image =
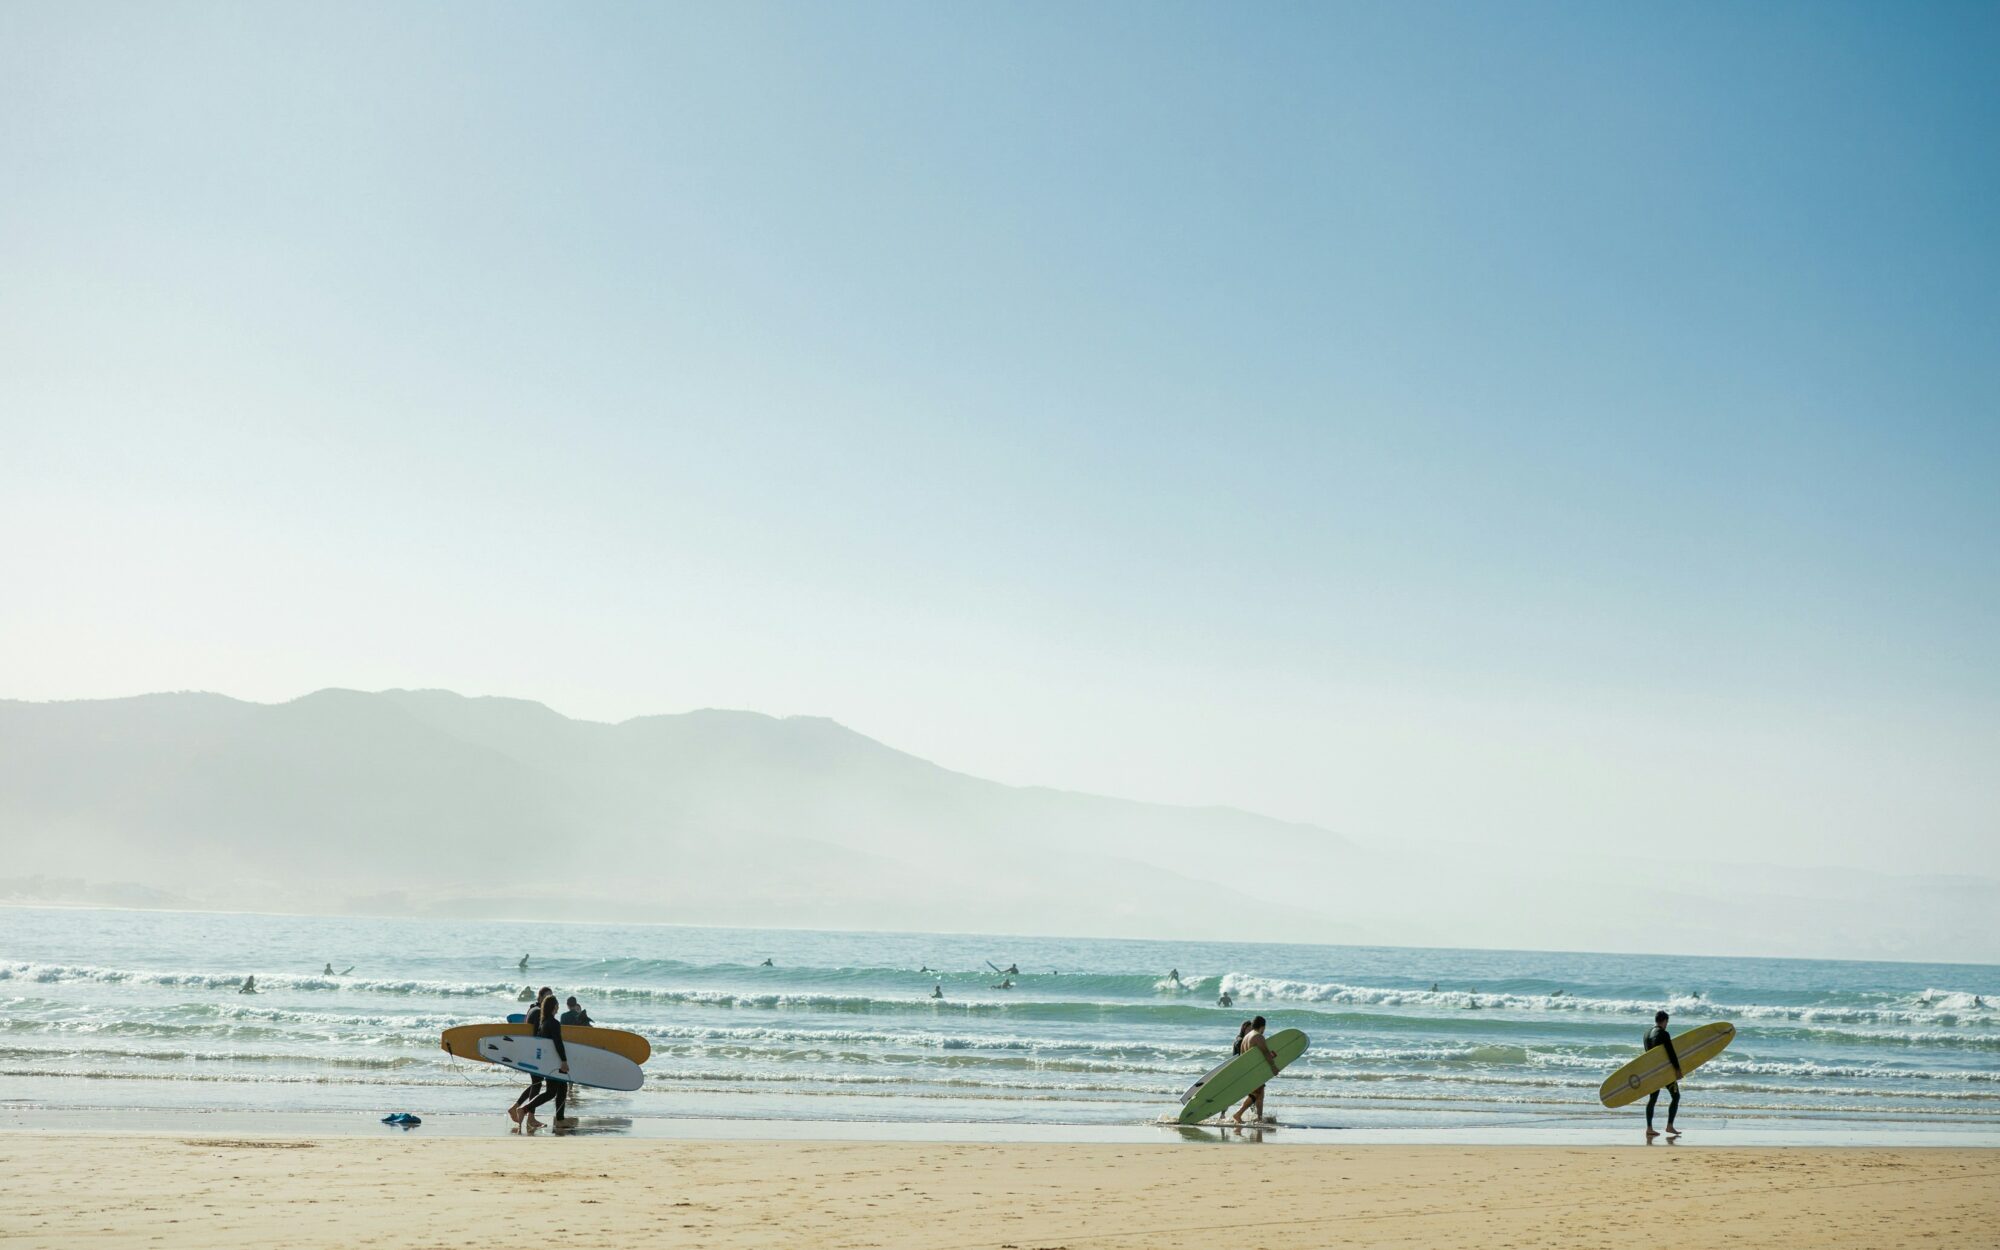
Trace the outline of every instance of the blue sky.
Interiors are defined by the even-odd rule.
[[[1657,834],[1740,857],[1999,873],[2000,631],[1999,11],[1990,5],[867,6],[11,6],[0,11],[0,525],[0,695],[52,699],[195,687],[272,700],[331,684],[514,694],[601,719],[710,704],[828,715],[942,763],[1006,780],[1249,807],[1378,840],[1489,842],[1557,854]]]

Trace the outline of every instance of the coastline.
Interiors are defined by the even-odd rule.
[[[1233,1144],[1290,1148],[1455,1146],[1587,1149],[1645,1147],[1641,1115],[1580,1115],[1565,1121],[1536,1116],[1498,1124],[1443,1127],[1384,1124],[1330,1128],[1284,1123],[1264,1129],[1206,1124],[1181,1126],[1154,1121],[1100,1122],[800,1118],[696,1113],[670,1116],[589,1113],[579,1116],[562,1137],[656,1142],[832,1142],[889,1144],[1124,1145]],[[0,1134],[45,1137],[187,1135],[397,1140],[496,1140],[515,1136],[498,1110],[475,1113],[423,1111],[421,1127],[408,1131],[384,1125],[376,1112],[169,1108],[45,1107],[0,1103]],[[1691,1115],[1679,1142],[1659,1141],[1657,1149],[1937,1149],[2000,1150],[2000,1130],[1992,1126],[1899,1121],[1733,1119]]]
[[[1983,1246],[2000,1214],[2000,1154],[1990,1150],[1683,1147],[1675,1150],[1528,1146],[1378,1145],[1214,1152],[1169,1145],[758,1141],[399,1137],[383,1140],[303,1134],[246,1135],[189,1132],[30,1133],[0,1138],[0,1227],[23,1246],[458,1246],[522,1228],[575,1245],[921,1247],[991,1250],[1093,1246],[1206,1247],[1236,1236],[1312,1245],[1588,1247],[1630,1241],[1635,1226],[1770,1247]]]

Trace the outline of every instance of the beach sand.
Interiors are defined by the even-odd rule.
[[[490,1244],[973,1248],[1294,1246],[1484,1247],[1625,1247],[1645,1241],[1775,1247],[1992,1247],[2000,1229],[2000,1151],[1969,1149],[1417,1146],[1312,1147],[648,1141],[589,1138],[371,1138],[22,1133],[0,1142],[0,1239],[12,1246],[461,1247]]]

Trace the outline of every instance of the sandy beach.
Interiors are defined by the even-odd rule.
[[[1768,1247],[1990,1247],[2000,1216],[2000,1151],[1951,1149],[1765,1149],[1386,1146],[1300,1148],[812,1142],[649,1142],[579,1139],[381,1139],[34,1133],[0,1143],[0,1237],[22,1246],[465,1246],[515,1230],[577,1246],[669,1245],[983,1248],[1212,1246],[1247,1234],[1261,1246],[1596,1247],[1691,1239]]]

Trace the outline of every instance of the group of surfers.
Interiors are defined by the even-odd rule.
[[[1231,1054],[1236,1057],[1254,1050],[1262,1053],[1274,1076],[1279,1073],[1279,1066],[1265,1039],[1267,1021],[1260,1015],[1241,1023]],[[1677,1078],[1663,1088],[1651,1092],[1646,1105],[1646,1137],[1650,1140],[1661,1135],[1655,1128],[1655,1109],[1663,1092],[1670,1096],[1665,1133],[1669,1139],[1681,1135],[1675,1124],[1681,1100],[1680,1082]],[[1644,1037],[1643,1044],[1645,1050],[1663,1047],[1678,1079],[1685,1074],[1667,1026],[1670,1018],[1668,1011],[1656,1011],[1654,1026]],[[1257,1123],[1266,1121],[1264,1086],[1260,1085],[1236,1109],[1231,1121],[1242,1125],[1245,1112],[1255,1106]]]

